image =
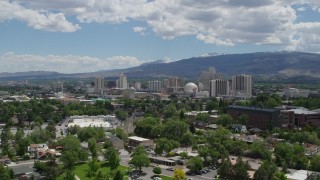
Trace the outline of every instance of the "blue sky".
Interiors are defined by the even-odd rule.
[[[144,62],[161,59],[172,61],[196,56],[200,56],[210,52],[225,53],[242,53],[262,51],[277,51],[281,50],[315,52],[319,52],[320,42],[320,2],[316,0],[266,0],[262,1],[252,0],[157,0],[153,1],[141,0],[54,0],[27,0],[0,0],[0,72],[14,72],[44,70],[68,73],[97,71],[105,69],[124,68],[138,65]]]

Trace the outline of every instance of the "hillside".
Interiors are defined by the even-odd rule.
[[[128,76],[134,76],[138,77],[151,76],[155,77],[162,76],[171,76],[198,77],[202,70],[207,70],[209,66],[215,66],[217,71],[229,76],[237,74],[267,75],[269,76],[274,75],[286,76],[287,77],[301,76],[320,77],[320,73],[318,67],[320,67],[320,54],[316,54],[297,52],[283,52],[271,53],[268,52],[264,53],[233,54],[207,57],[197,57],[164,64],[154,64],[141,67],[132,68],[127,72]]]
[[[231,76],[237,74],[249,74],[265,78],[278,77],[290,79],[297,77],[302,77],[307,80],[309,76],[312,80],[320,78],[320,73],[319,69],[320,65],[320,54],[297,52],[261,52],[259,53],[232,54],[208,56],[204,57],[195,57],[181,60],[169,63],[157,60],[155,63],[146,63],[139,66],[125,69],[110,70],[106,70],[90,73],[64,74],[53,72],[38,71],[36,72],[12,73],[0,73],[0,79],[45,79],[68,78],[86,78],[98,76],[111,77],[115,77],[119,75],[119,73],[126,73],[129,78],[150,78],[163,77],[178,76],[190,78],[198,78],[201,71],[206,70],[211,66],[214,66],[218,72],[222,73],[226,76]]]

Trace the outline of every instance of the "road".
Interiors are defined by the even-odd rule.
[[[34,172],[33,168],[34,162],[34,160],[31,160],[27,161],[21,161],[17,163],[12,162],[9,164],[7,166],[12,169],[15,175],[20,174],[32,172]]]

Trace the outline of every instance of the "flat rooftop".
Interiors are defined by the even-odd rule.
[[[68,124],[68,127],[77,125],[81,127],[90,127],[88,126],[95,127],[103,127],[107,128],[111,127],[111,126],[110,122],[106,121],[105,118],[98,117],[84,117],[82,118],[78,118],[71,120],[73,121]]]
[[[232,105],[227,107],[229,108],[227,109],[238,109],[245,110],[254,111],[269,112],[275,112],[280,111],[280,109],[272,108],[263,108],[255,106],[240,106]]]
[[[319,114],[319,112],[311,111],[304,109],[291,109],[287,111],[293,111],[295,115],[296,114]]]
[[[127,138],[129,139],[142,142],[143,141],[148,141],[149,139],[144,138],[136,136],[131,136]]]

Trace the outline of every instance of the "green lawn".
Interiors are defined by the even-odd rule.
[[[164,180],[174,180],[174,178],[173,177],[163,176],[165,175],[160,175],[161,179]]]
[[[73,171],[81,180],[88,180],[93,179],[88,177],[87,178],[87,173],[89,169],[88,164],[82,164],[75,167]],[[110,168],[104,163],[100,163],[100,169],[96,172],[101,171],[105,172],[108,171],[110,172]],[[128,169],[128,167],[124,166],[119,166],[118,169],[122,171],[125,175],[125,176],[124,180],[128,180],[128,176],[127,176],[126,172]],[[63,180],[64,174],[57,178],[57,180]]]

